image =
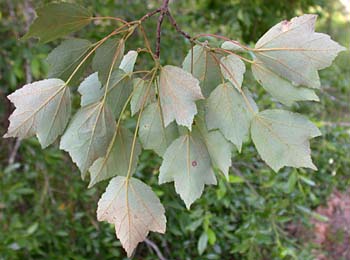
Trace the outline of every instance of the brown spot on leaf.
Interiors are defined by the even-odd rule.
[[[197,166],[197,161],[192,161],[192,166],[195,167]]]

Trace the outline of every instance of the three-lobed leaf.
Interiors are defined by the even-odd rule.
[[[167,126],[174,120],[176,120],[177,124],[185,126],[191,130],[193,119],[197,112],[195,101],[199,100],[204,98],[201,92],[198,79],[194,78],[191,74],[178,67],[170,65],[167,65],[161,68],[159,86],[159,93],[163,117],[165,126]]]
[[[108,147],[113,136],[116,125],[111,112],[106,104],[99,102],[80,108],[71,121],[67,129],[61,139],[60,145],[60,149],[67,151],[80,170],[84,180],[87,171],[96,159],[105,155]]]
[[[251,120],[258,109],[254,101],[251,97],[249,92],[245,89],[243,91],[243,96],[238,90],[233,87],[231,83],[227,82],[218,86],[210,95],[206,102],[206,121],[208,130],[219,129],[225,137],[227,139],[237,146],[237,150],[241,151],[243,141],[248,137]]]
[[[116,234],[127,253],[128,257],[131,256],[138,243],[142,242],[147,236],[150,231],[161,233],[165,233],[166,225],[165,211],[157,196],[154,193],[149,186],[134,178],[127,179],[126,177],[118,176],[111,180],[104,193],[98,203],[97,218],[100,221],[106,221],[115,225]]]
[[[30,137],[36,134],[42,147],[44,148],[54,142],[58,136],[62,134],[68,122],[71,111],[71,107],[70,90],[61,79],[48,79],[31,83],[24,86],[8,96],[8,99],[15,105],[16,109],[11,115],[9,119],[10,123],[8,130],[4,137],[18,137],[22,139],[25,138]]]
[[[283,78],[287,79],[295,85],[303,85],[312,88],[320,88],[320,79],[317,71],[329,66],[340,51],[346,50],[336,42],[331,39],[329,35],[314,32],[317,15],[301,15],[303,16],[293,18],[291,21],[283,21],[273,27],[257,41],[254,51],[257,60],[261,62],[263,66],[265,66]]]
[[[171,143],[164,154],[159,176],[159,184],[161,184],[174,181],[176,191],[185,203],[187,208],[189,209],[192,203],[201,196],[204,189],[205,184],[216,184],[217,182],[213,169],[210,155],[206,145],[198,130],[194,128],[191,133],[181,136]]]
[[[284,166],[297,167],[295,168],[305,167],[317,170],[316,166],[312,162],[310,154],[311,152],[309,143],[309,139],[319,136],[321,134],[317,127],[302,115],[283,110],[274,109],[272,110],[265,110],[257,114],[253,119],[251,129],[251,133],[252,139],[262,159],[276,172]]]

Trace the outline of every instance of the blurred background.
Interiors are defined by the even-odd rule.
[[[298,170],[287,168],[276,174],[262,162],[251,142],[245,144],[242,154],[234,155],[230,181],[219,180],[218,186],[206,187],[203,196],[187,211],[171,184],[159,186],[156,181],[161,159],[149,151],[142,152],[136,175],[150,185],[160,198],[166,209],[167,223],[167,234],[161,235],[152,233],[146,243],[139,244],[134,259],[350,259],[350,56],[347,50],[341,53],[332,66],[320,72],[322,89],[318,92],[321,102],[307,102],[294,106],[292,110],[305,114],[321,129],[323,136],[312,141],[312,157],[319,170],[315,172],[302,169]],[[95,214],[98,200],[108,182],[103,182],[91,189],[87,189],[88,182],[81,181],[80,174],[67,155],[58,149],[57,143],[42,151],[36,138],[20,141],[0,138],[0,259],[127,259],[111,225],[97,222]],[[350,0],[293,0],[289,1],[271,0],[175,0],[169,5],[181,28],[193,35],[200,33],[213,33],[223,35],[252,46],[257,39],[272,26],[282,20],[306,13],[318,13],[317,30],[331,35],[337,41],[349,49],[350,37]],[[45,60],[49,52],[58,45],[59,41],[48,44],[37,44],[35,40],[25,41],[18,40],[26,31],[35,14],[35,8],[51,1],[34,0],[0,0],[0,135],[5,134],[8,124],[8,117],[14,109],[5,97],[26,83],[45,78],[48,68]],[[122,0],[118,1],[78,0],[72,1],[91,9],[95,15],[121,17],[127,20],[136,20],[148,11],[158,7],[162,1]],[[190,47],[189,42],[175,32],[165,20],[162,38],[161,62],[179,65]],[[253,79],[248,69],[244,84],[250,88],[260,108],[281,107]],[[73,36],[98,40],[116,26],[107,20],[89,26]],[[156,18],[147,21],[146,30],[149,37],[154,41]],[[143,46],[141,38],[136,35],[127,45],[128,50]],[[144,59],[137,64],[144,67],[148,65],[149,60]],[[75,95],[74,104],[77,109],[79,102],[79,96]]]

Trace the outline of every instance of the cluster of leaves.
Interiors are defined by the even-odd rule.
[[[195,37],[190,39],[194,45],[185,59],[182,68],[170,65],[160,66],[158,58],[152,52],[142,26],[142,19],[132,22],[126,22],[118,18],[108,18],[124,24],[96,43],[81,39],[68,39],[52,51],[48,58],[50,66],[49,78],[26,85],[8,97],[17,108],[10,117],[10,125],[6,136],[23,138],[36,135],[43,148],[51,144],[61,135],[60,148],[68,152],[80,170],[84,180],[90,172],[90,187],[99,182],[113,177],[98,204],[97,218],[115,224],[117,236],[130,256],[137,244],[145,239],[149,231],[164,233],[166,222],[163,207],[158,198],[146,184],[132,177],[142,148],[152,150],[163,158],[159,178],[159,184],[174,181],[176,191],[188,207],[201,196],[205,184],[217,184],[215,172],[222,173],[227,179],[233,150],[241,151],[243,143],[250,135],[262,159],[276,172],[284,166],[316,168],[312,162],[310,154],[309,139],[320,135],[319,129],[303,116],[282,109],[259,110],[248,89],[242,85],[246,62],[250,64],[255,78],[275,99],[288,107],[296,101],[319,100],[314,90],[320,87],[318,71],[330,65],[332,61],[343,48],[328,36],[314,31],[316,15],[304,15],[275,25],[251,48],[221,36],[212,36],[225,40],[220,47],[213,47]],[[53,3],[38,10],[38,17],[24,38],[39,37],[44,43],[81,29],[92,21],[104,17],[93,17],[89,11],[77,5],[65,3]],[[92,68],[93,72],[80,83],[78,91],[81,95],[81,107],[70,121],[71,106],[70,87],[78,85],[82,76]],[[137,28],[144,37],[146,47],[124,54],[127,41]],[[134,71],[134,65],[141,52],[147,52],[154,61],[154,68],[148,71]],[[123,122],[123,115],[129,112],[129,102],[131,115],[138,115],[134,134]],[[246,58],[246,53],[250,54],[253,59]],[[145,74],[137,79],[137,74]]]

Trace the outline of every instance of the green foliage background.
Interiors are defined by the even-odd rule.
[[[306,103],[292,108],[296,111],[308,114],[321,129],[323,136],[312,141],[313,157],[319,171],[285,169],[277,175],[261,161],[252,145],[246,145],[242,153],[235,156],[230,181],[220,180],[217,187],[206,187],[204,195],[188,212],[170,184],[159,186],[156,181],[160,159],[152,152],[143,152],[136,175],[151,185],[165,206],[168,222],[166,235],[151,234],[150,239],[155,242],[168,259],[314,259],[310,253],[314,245],[288,233],[287,227],[292,224],[310,225],[310,218],[325,219],[311,210],[324,203],[333,189],[346,190],[350,182],[350,111],[350,65],[349,52],[343,52],[332,67],[320,73],[323,87],[320,93],[321,103]],[[116,238],[112,226],[97,222],[95,213],[98,199],[108,183],[103,182],[95,188],[87,189],[87,182],[83,182],[78,171],[66,154],[58,150],[57,144],[43,151],[35,138],[21,142],[14,164],[9,164],[8,160],[15,146],[15,140],[0,140],[0,259],[124,259],[125,255]],[[350,37],[350,15],[338,1],[310,0],[283,1],[271,0],[190,0],[186,1],[172,1],[171,8],[182,28],[191,34],[204,33],[220,34],[252,44],[268,29],[279,21],[303,13],[319,13],[318,30],[329,34],[344,46],[349,47]],[[0,134],[5,133],[8,124],[7,119],[13,108],[4,97],[30,80],[37,80],[45,77],[47,71],[46,56],[58,42],[47,45],[35,44],[35,41],[22,42],[18,38],[24,34],[33,13],[32,8],[51,1],[1,0],[0,8]],[[89,1],[74,1],[90,8],[96,14],[122,17],[127,20],[136,20],[149,10],[159,7],[160,1],[123,0]],[[178,35],[165,23],[162,38],[162,63],[180,64],[189,46],[188,41]],[[280,107],[248,76],[244,83],[255,90],[257,103],[264,108]],[[89,26],[78,34],[87,38],[98,39],[114,27],[109,21]],[[144,242],[137,249],[134,259],[154,259],[158,256]],[[155,36],[156,19],[151,19],[146,26],[149,37]],[[138,37],[128,42],[127,49],[134,49],[142,44]],[[74,102],[80,102],[77,95]],[[145,59],[143,66],[148,66]]]

